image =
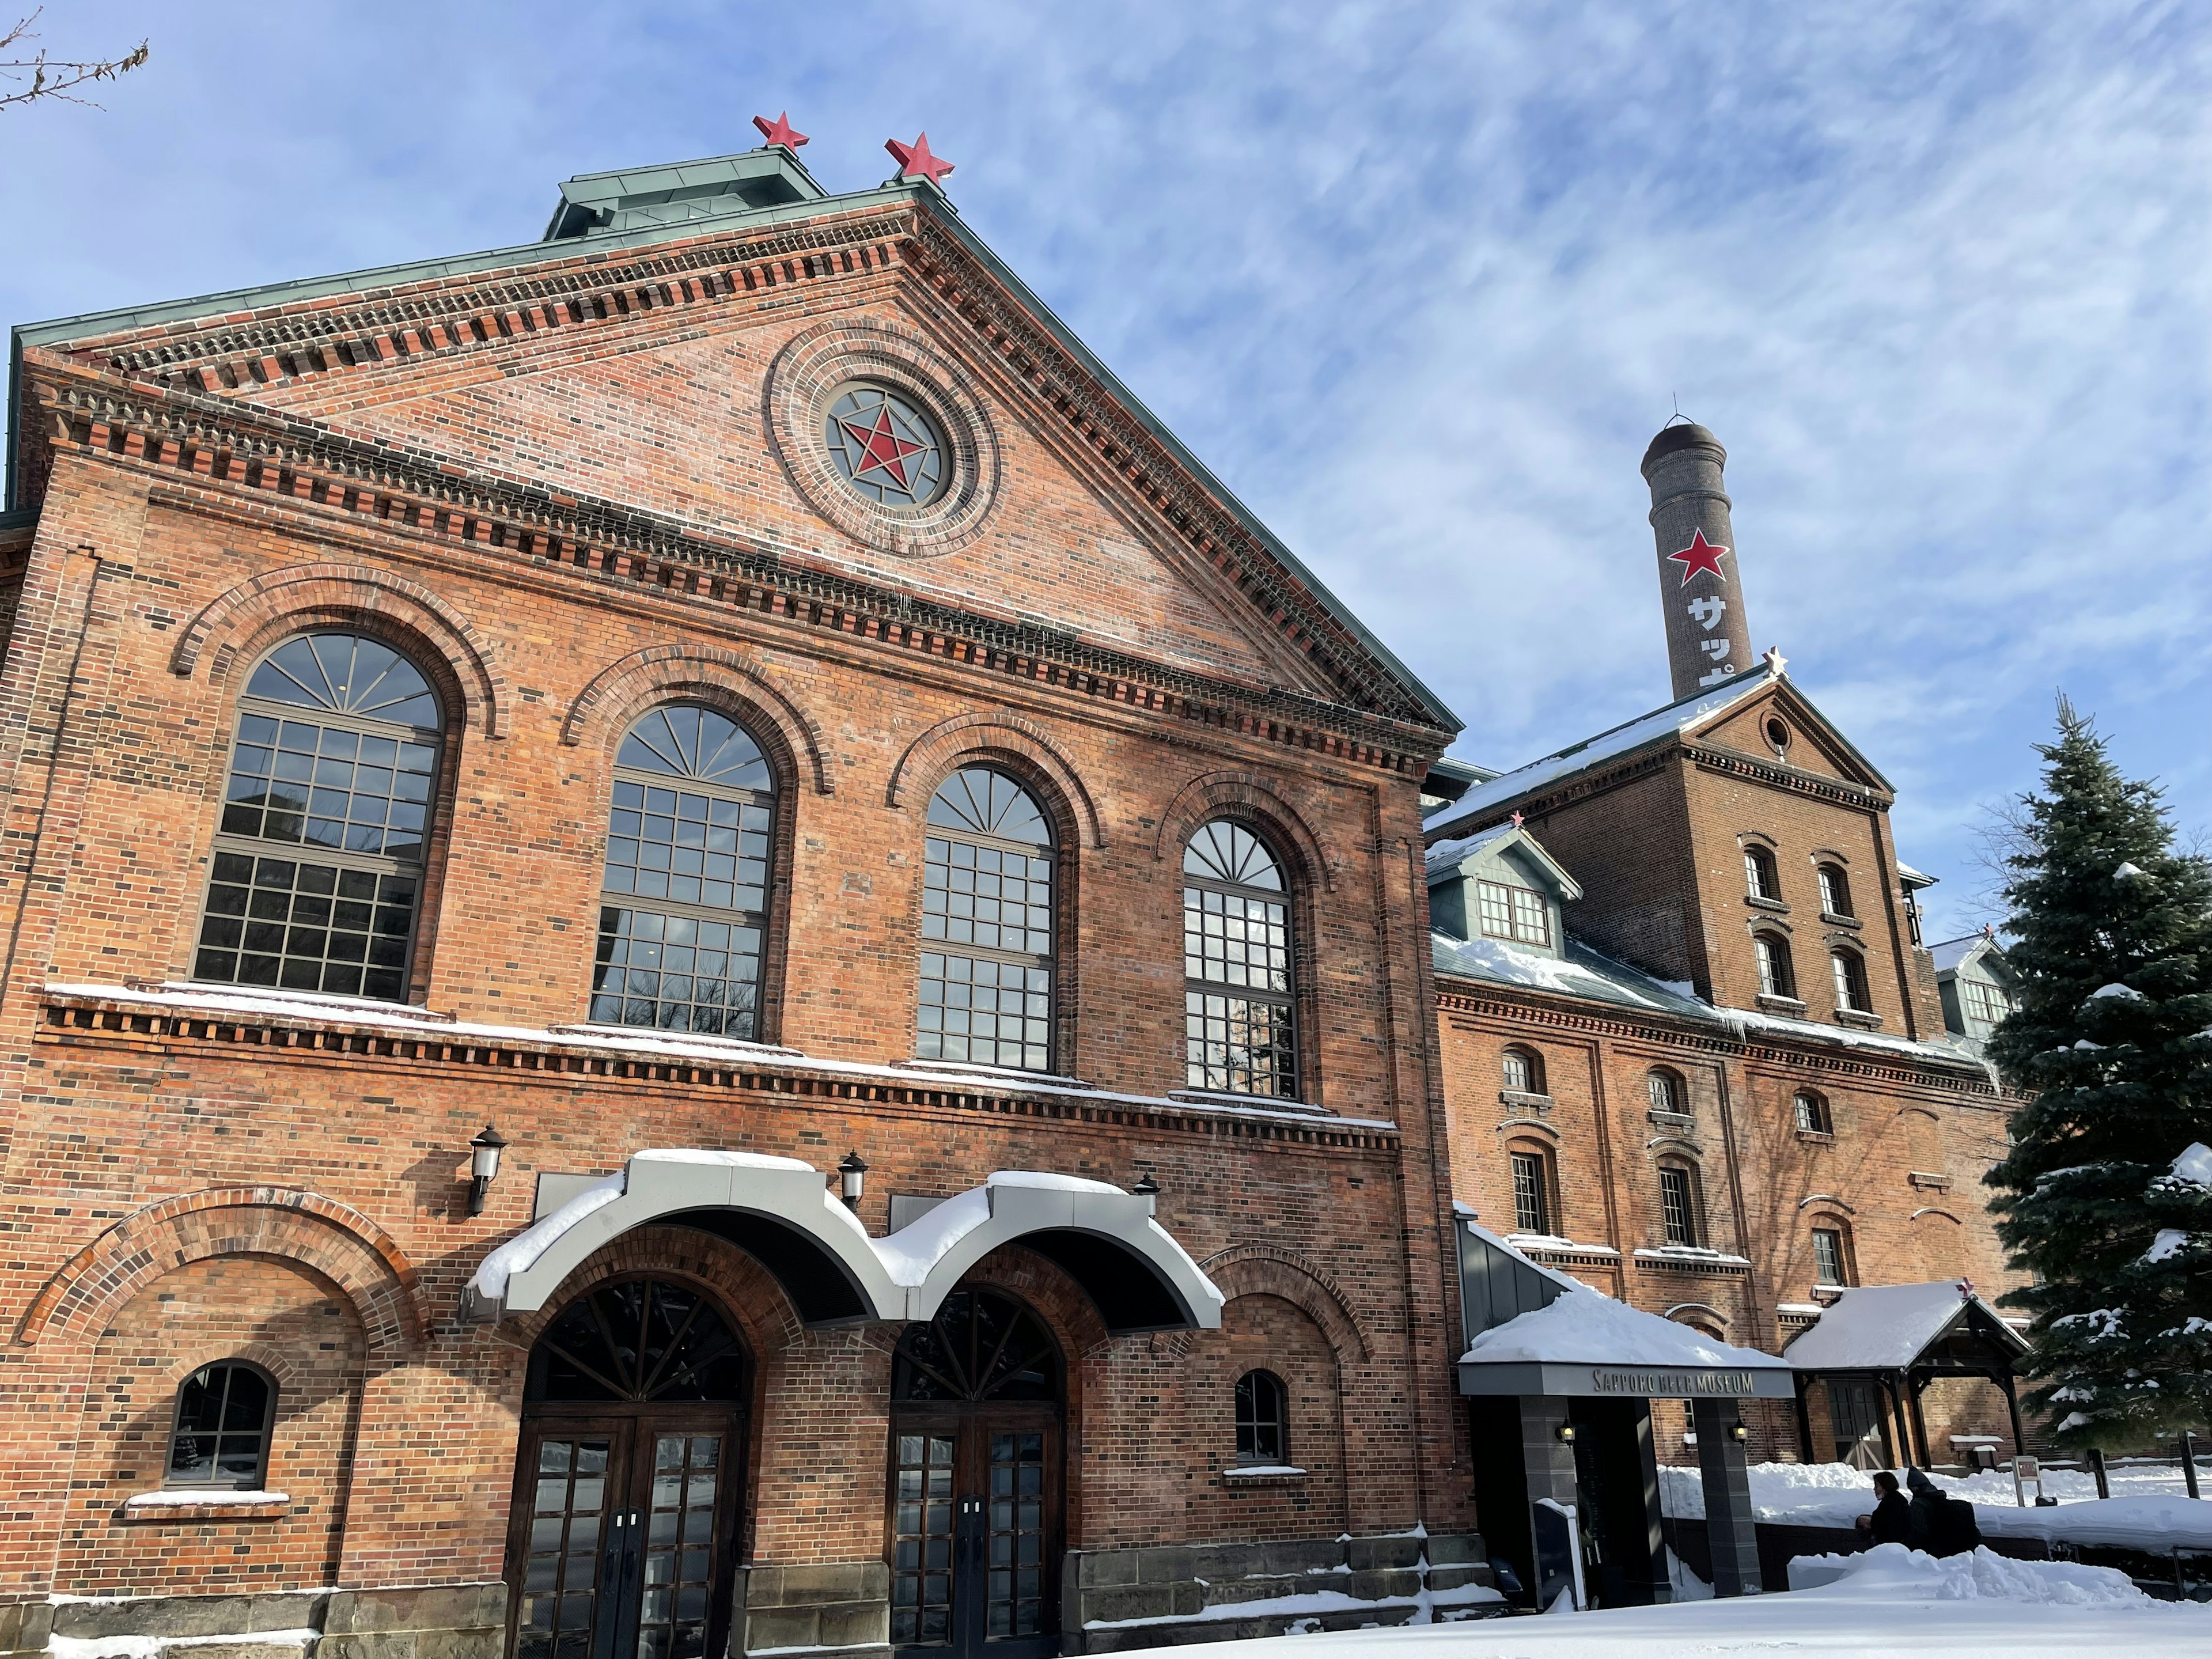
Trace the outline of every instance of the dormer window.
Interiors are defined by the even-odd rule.
[[[1477,883],[1481,931],[1487,937],[1548,947],[1552,941],[1547,905],[1543,895],[1526,888],[1483,879]]]
[[[2010,1000],[2007,994],[1999,987],[1961,975],[1959,980],[1966,1012],[1970,1019],[1992,1025],[2002,1021],[2011,1011]]]
[[[1773,854],[1763,846],[1751,845],[1745,848],[1744,855],[1747,896],[1755,899],[1778,902],[1780,898],[1778,876]]]
[[[1823,913],[1839,917],[1854,916],[1847,877],[1842,867],[1831,864],[1821,864],[1817,870]]]

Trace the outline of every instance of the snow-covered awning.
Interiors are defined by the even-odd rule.
[[[621,1234],[648,1224],[688,1227],[721,1237],[750,1253],[775,1276],[806,1324],[928,1319],[975,1262],[999,1245],[1017,1242],[1054,1261],[1083,1285],[1112,1331],[1220,1327],[1223,1296],[1153,1215],[1152,1197],[1081,1178],[1035,1171],[996,1171],[982,1185],[944,1201],[889,1237],[875,1239],[830,1190],[827,1174],[800,1160],[743,1152],[657,1148],[634,1153],[623,1172],[590,1186],[485,1257],[464,1294],[464,1316],[482,1322],[541,1309],[586,1258]]]
[[[1990,1346],[1992,1358],[2008,1361],[2031,1346],[1966,1281],[1948,1279],[1923,1283],[1848,1288],[1815,1323],[1787,1344],[1784,1356],[1796,1371],[1905,1370],[1921,1363],[1946,1337],[1960,1332]]]

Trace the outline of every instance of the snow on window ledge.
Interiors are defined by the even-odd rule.
[[[278,1517],[289,1512],[292,1501],[289,1493],[279,1491],[188,1487],[161,1488],[132,1495],[124,1504],[125,1518],[174,1520],[215,1517],[243,1519]]]
[[[1302,1478],[1309,1475],[1309,1471],[1300,1467],[1286,1465],[1237,1465],[1226,1468],[1222,1471],[1224,1477],[1234,1480],[1247,1480],[1262,1478]]]

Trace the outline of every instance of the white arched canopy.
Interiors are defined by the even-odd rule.
[[[663,1148],[634,1153],[623,1172],[591,1186],[487,1256],[464,1292],[463,1317],[482,1322],[542,1309],[587,1257],[625,1232],[647,1224],[689,1227],[724,1238],[751,1255],[776,1278],[806,1324],[929,1319],[975,1263],[1002,1244],[1018,1243],[1055,1262],[1083,1287],[1114,1332],[1220,1327],[1223,1296],[1153,1215],[1153,1198],[1079,1178],[1034,1171],[996,1171],[981,1185],[941,1202],[900,1231],[874,1239],[829,1189],[827,1175],[800,1160],[719,1151]]]

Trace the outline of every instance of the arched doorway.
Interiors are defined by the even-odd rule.
[[[750,1363],[742,1340],[724,1312],[697,1286],[641,1275],[612,1280],[574,1298],[544,1329],[530,1354],[507,1558],[513,1659],[706,1659],[726,1643]]]
[[[988,1652],[995,1659],[1038,1659],[1060,1649],[1057,1572],[1063,1534],[1062,1440],[1065,1367],[1056,1342],[1036,1315],[999,1291],[964,1286],[949,1295],[933,1320],[908,1327],[895,1356],[888,1534],[892,1553],[891,1642],[901,1651],[960,1659]]]

